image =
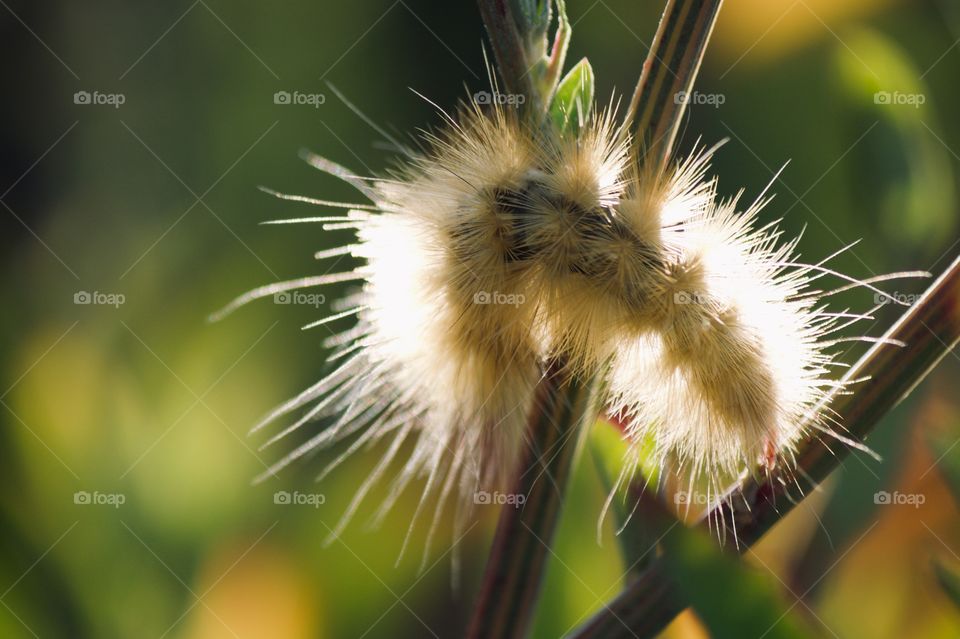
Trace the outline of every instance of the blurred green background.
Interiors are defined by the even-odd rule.
[[[348,236],[315,227],[262,227],[262,220],[312,214],[310,207],[271,199],[256,186],[329,199],[354,199],[349,189],[297,160],[303,146],[366,174],[384,169],[392,158],[381,137],[331,94],[332,82],[378,124],[402,134],[439,123],[437,113],[411,87],[447,109],[469,92],[486,89],[482,27],[474,4],[425,1],[234,3],[214,0],[155,3],[2,0],[0,18],[5,86],[0,221],[4,265],[0,387],[0,637],[449,637],[462,635],[497,514],[489,507],[457,548],[464,565],[457,589],[451,587],[450,533],[440,536],[422,574],[416,550],[394,565],[418,495],[409,490],[380,529],[365,530],[366,507],[335,544],[322,545],[379,452],[357,456],[317,485],[312,479],[338,451],[323,452],[260,486],[250,482],[291,443],[258,451],[265,438],[245,435],[263,413],[317,379],[323,367],[322,329],[302,333],[299,327],[329,313],[335,286],[320,308],[262,302],[212,326],[204,318],[235,295],[261,283],[322,272],[310,256]],[[723,195],[745,188],[750,201],[790,159],[763,219],[781,218],[791,234],[806,229],[800,252],[813,262],[862,237],[834,266],[859,278],[901,269],[943,270],[958,251],[956,184],[960,158],[960,11],[946,1],[727,0],[697,90],[724,100],[693,106],[681,145],[729,139],[715,161]],[[857,454],[746,558],[750,574],[700,584],[725,589],[715,596],[782,608],[814,637],[960,637],[960,614],[936,583],[931,560],[960,565],[960,518],[945,477],[959,465],[958,358],[949,355],[935,374],[886,420],[869,442],[885,462]],[[608,521],[600,547],[594,527],[606,494],[589,460],[583,459],[564,514],[535,628],[536,637],[560,637],[618,592],[624,577]],[[601,102],[633,87],[662,7],[659,2],[568,0],[574,31],[570,62],[589,54]],[[737,605],[681,615],[666,633],[675,637],[754,636],[736,619]],[[274,504],[278,489],[325,496],[319,506]],[[879,490],[925,496],[921,506],[874,504]],[[323,104],[275,104],[277,91],[326,96]],[[896,318],[898,310],[885,306],[861,331],[877,335]],[[839,307],[870,308],[871,292],[836,299]],[[922,290],[923,282],[904,281],[887,288],[906,296]]]

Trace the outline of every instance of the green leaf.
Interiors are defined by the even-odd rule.
[[[589,118],[594,94],[594,73],[587,58],[582,58],[560,82],[550,107],[550,113],[554,123],[561,135],[571,132],[575,135],[579,133],[580,123],[585,121]]]
[[[673,519],[663,508],[652,489],[642,492],[628,490],[625,495],[622,489],[611,499],[609,514],[612,520],[624,568],[627,572],[639,574],[657,555],[658,540],[669,526],[673,524]],[[599,479],[606,492],[610,494],[624,467],[624,461],[627,456],[627,444],[620,429],[605,421],[599,419],[590,432],[589,445]],[[642,453],[631,487],[641,487],[646,483],[650,486],[656,486],[658,469],[649,463],[649,456]]]
[[[774,576],[748,566],[735,555],[723,552],[717,547],[717,541],[695,530],[677,526],[665,539],[665,556],[670,574],[715,638],[763,637],[767,639],[800,639],[806,637],[817,636],[797,614],[796,607],[786,602],[780,591],[782,587]]]
[[[620,473],[627,450],[627,443],[621,431],[612,424],[604,420],[598,420],[590,433],[590,447],[595,461],[603,479],[605,486],[612,488],[613,482]]]
[[[952,495],[955,502],[960,506],[960,447],[955,447],[957,428],[953,428],[939,436],[931,438],[929,445],[933,455],[937,461],[936,466]]]
[[[836,47],[834,66],[836,88],[834,100],[841,111],[835,119],[849,131],[861,132],[870,129],[862,144],[850,149],[851,184],[857,184],[857,206],[874,215],[881,230],[906,254],[923,250],[932,258],[940,255],[942,238],[954,236],[957,228],[955,178],[950,153],[940,139],[950,139],[940,119],[952,117],[949,111],[938,112],[933,92],[924,80],[925,75],[898,46],[895,40],[881,33],[861,29],[845,34],[843,44]],[[875,69],[883,69],[881,76],[875,73]]]
[[[938,559],[933,559],[933,566],[937,579],[942,589],[956,606],[960,609],[960,573],[948,566]]]

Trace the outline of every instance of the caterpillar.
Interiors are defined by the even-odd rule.
[[[611,109],[584,122],[576,137],[525,124],[512,110],[496,104],[485,110],[472,103],[450,116],[386,176],[361,178],[325,158],[306,156],[311,165],[351,183],[369,204],[338,203],[275,194],[286,199],[346,209],[342,215],[293,219],[284,222],[320,222],[325,229],[353,229],[357,242],[318,254],[323,259],[350,255],[360,263],[350,271],[264,286],[234,300],[218,317],[254,299],[290,289],[346,281],[360,281],[360,289],[344,299],[337,314],[317,324],[356,315],[356,326],[328,340],[332,369],[325,378],[270,413],[255,430],[301,409],[306,412],[267,443],[323,417],[329,424],[272,466],[271,474],[314,449],[350,440],[321,476],[362,448],[389,439],[384,457],[360,487],[333,535],[338,534],[410,442],[412,446],[381,503],[380,518],[415,479],[425,483],[410,530],[431,500],[436,503],[427,538],[428,547],[445,504],[455,503],[457,530],[464,529],[478,491],[506,490],[524,447],[524,426],[545,361],[563,356],[571,375],[601,378],[606,412],[624,424],[633,458],[644,443],[652,440],[655,463],[718,489],[727,480],[757,465],[789,467],[796,444],[815,430],[846,440],[816,413],[822,399],[840,383],[831,378],[833,333],[870,314],[829,313],[811,282],[832,272],[822,264],[805,265],[794,256],[797,240],[782,242],[777,225],[756,226],[764,196],[738,214],[738,198],[718,200],[716,179],[706,177],[714,149],[702,150],[665,169],[645,163]],[[621,484],[634,468],[627,463]]]

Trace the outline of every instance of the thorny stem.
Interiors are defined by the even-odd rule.
[[[853,384],[851,394],[835,392],[824,403],[823,410],[829,408],[851,439],[862,439],[875,427],[882,417],[907,396],[946,355],[960,343],[960,260],[959,256],[921,298],[849,371],[844,380],[865,380]],[[616,598],[572,636],[581,639],[602,637],[606,639],[655,637],[686,605],[678,587],[672,580],[661,557]],[[720,534],[736,541],[736,550],[742,554],[800,502],[790,493],[792,485],[782,476],[775,474],[769,477],[749,477],[730,489],[724,499],[703,516],[697,527],[721,526]],[[797,455],[798,476],[816,486],[838,467],[852,449],[817,437],[809,441]]]

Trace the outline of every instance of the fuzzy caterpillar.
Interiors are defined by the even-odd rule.
[[[303,416],[269,441],[275,441],[312,420],[329,417],[334,421],[269,469],[268,475],[317,448],[350,438],[354,441],[323,474],[360,448],[384,438],[393,438],[383,459],[357,492],[334,535],[345,525],[409,440],[414,444],[379,511],[381,517],[413,479],[427,478],[417,515],[432,498],[437,504],[428,538],[433,536],[442,507],[455,495],[457,529],[463,529],[477,492],[506,492],[524,445],[523,431],[541,373],[541,344],[537,337],[536,302],[538,295],[518,233],[518,202],[526,188],[534,189],[545,161],[538,139],[501,110],[485,116],[473,106],[439,133],[426,135],[427,150],[413,156],[386,178],[360,179],[325,159],[310,157],[313,165],[352,183],[373,205],[350,207],[347,216],[286,221],[323,221],[326,228],[353,228],[358,241],[349,247],[325,252],[323,258],[350,254],[362,263],[352,271],[329,278],[362,280],[362,288],[343,302],[344,315],[357,315],[357,326],[327,341],[338,349],[330,357],[336,368],[317,384],[269,414],[258,428],[294,411],[307,409]],[[282,284],[256,290],[234,301],[226,310],[282,289]],[[326,283],[318,280],[300,280],[289,286]]]
[[[540,258],[546,265],[542,287],[554,303],[544,304],[550,352],[567,354],[577,375],[600,374],[606,381],[608,413],[627,425],[626,434],[638,448],[653,441],[654,463],[687,474],[691,483],[705,481],[714,495],[746,468],[782,466],[789,470],[792,452],[801,439],[815,429],[847,441],[826,426],[815,409],[839,384],[831,379],[830,334],[837,328],[840,315],[825,311],[807,285],[825,272],[821,265],[798,264],[793,257],[796,241],[779,244],[781,232],[773,225],[753,229],[763,199],[738,214],[735,201],[718,202],[713,179],[705,179],[712,148],[659,173],[641,164],[627,164],[618,199],[579,201],[583,208],[606,211],[609,233],[582,227],[576,253],[556,241],[540,247]],[[568,177],[587,144],[582,144],[555,179],[562,193],[582,193],[579,180]]]
[[[751,226],[762,202],[737,215],[734,202],[714,203],[662,234],[665,251],[673,256],[662,281],[654,329],[617,354],[610,369],[611,411],[627,418],[629,434],[635,439],[653,437],[658,463],[689,472],[691,481],[706,478],[714,494],[728,481],[759,462],[769,467],[786,458],[805,433],[800,427],[835,384],[829,376],[831,362],[826,338],[837,319],[816,305],[816,297],[802,295],[809,279],[809,267],[788,268],[795,241],[777,247],[778,232],[773,226],[754,231]]]
[[[353,228],[358,242],[323,254],[322,258],[349,254],[363,262],[350,272],[265,287],[239,298],[227,309],[279,290],[343,280],[361,280],[362,288],[344,301],[342,316],[357,315],[357,326],[331,339],[333,371],[314,386],[271,413],[262,425],[306,407],[306,414],[269,441],[273,442],[311,420],[327,417],[333,422],[277,463],[270,473],[319,447],[348,439],[352,442],[328,469],[366,445],[391,438],[384,458],[357,492],[340,526],[346,523],[410,440],[413,447],[380,508],[383,514],[414,479],[427,479],[414,521],[431,498],[436,504],[427,544],[445,503],[456,502],[456,527],[463,529],[477,491],[506,490],[524,445],[523,430],[544,361],[562,354],[572,375],[601,376],[607,389],[606,410],[627,423],[626,435],[638,446],[652,437],[656,461],[716,487],[745,469],[782,460],[788,468],[792,449],[811,427],[831,432],[819,421],[799,427],[836,383],[829,378],[828,334],[837,327],[837,316],[826,312],[807,288],[825,269],[796,264],[793,241],[781,245],[775,227],[753,228],[762,201],[737,214],[736,201],[718,202],[714,181],[706,178],[711,151],[699,153],[669,169],[653,171],[637,159],[628,137],[609,114],[591,119],[575,139],[523,126],[512,113],[497,107],[486,113],[469,106],[439,132],[425,135],[426,146],[387,177],[361,179],[329,161],[312,157],[312,164],[353,184],[373,204],[351,206],[344,217],[318,218],[328,228]]]

